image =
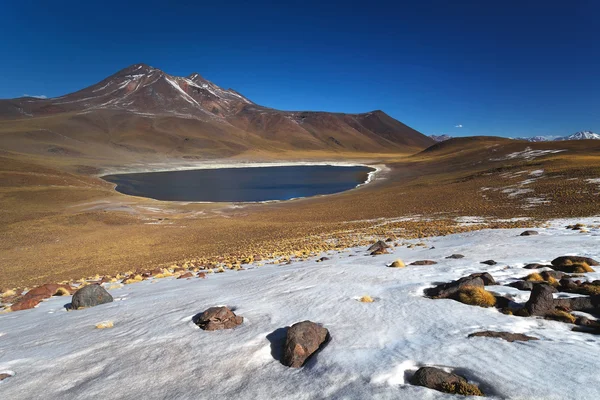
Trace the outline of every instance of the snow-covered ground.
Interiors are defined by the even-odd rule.
[[[452,300],[433,300],[422,297],[424,288],[476,272],[489,271],[500,284],[532,272],[521,267],[528,262],[547,262],[558,256],[572,254],[600,258],[600,230],[592,227],[587,234],[563,228],[573,222],[600,225],[600,218],[554,221],[546,228],[539,228],[540,236],[519,237],[520,230],[487,230],[421,240],[428,246],[398,247],[389,255],[367,256],[364,247],[328,255],[329,260],[317,263],[313,260],[283,265],[268,265],[209,275],[207,279],[176,280],[171,278],[145,281],[110,290],[115,302],[79,311],[64,311],[69,298],[55,297],[30,310],[0,315],[0,372],[15,375],[0,382],[0,399],[275,399],[416,399],[461,398],[406,383],[411,372],[421,365],[447,366],[477,383],[490,397],[516,399],[600,399],[600,375],[597,368],[600,355],[600,336],[570,331],[572,325],[540,319],[505,315],[496,310],[465,305]],[[301,369],[289,369],[272,357],[271,332],[306,319],[324,324],[333,339]],[[244,323],[234,330],[206,332],[192,324],[192,316],[214,305],[228,305],[244,318]],[[467,338],[468,334],[483,330],[521,332],[541,339],[537,341],[511,343],[495,338]],[[385,265],[400,257],[407,263],[424,259],[439,261],[438,265],[389,268]],[[489,290],[515,295],[517,301],[526,301],[530,293],[493,285]],[[113,320],[114,328],[96,329],[95,324]],[[362,303],[356,300],[363,295],[373,296],[375,303]],[[464,259],[444,259],[455,252],[466,255]],[[500,262],[494,266],[479,264],[488,258]],[[600,273],[591,273],[588,279],[600,279]]]

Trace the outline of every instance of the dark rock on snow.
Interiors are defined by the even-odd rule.
[[[538,338],[529,336],[519,333],[502,332],[490,331],[483,331],[479,332],[476,332],[468,335],[469,338],[474,337],[485,337],[498,338],[503,339],[509,342],[520,341],[539,340]]]
[[[91,307],[111,302],[113,301],[113,297],[101,286],[97,284],[92,284],[84,287],[80,289],[73,295],[71,305],[73,309],[76,309],[84,307]]]
[[[552,268],[552,266],[550,265],[545,265],[537,263],[531,263],[526,265],[522,268],[529,269],[538,269],[547,267]]]
[[[453,254],[445,258],[448,259],[460,259],[464,258],[464,255],[460,254]]]
[[[289,367],[296,368],[303,366],[307,359],[320,348],[320,346],[329,338],[329,333],[327,329],[311,321],[303,321],[293,325],[288,329],[286,339],[282,361],[283,364]]]
[[[492,266],[492,265],[496,265],[497,263],[496,261],[492,260],[487,260],[480,263],[483,264],[484,264]]]
[[[204,330],[210,331],[226,329],[231,329],[243,323],[243,317],[235,315],[229,308],[223,306],[221,307],[211,307],[199,315],[194,318],[193,322]]]
[[[489,273],[485,272],[483,273],[474,273],[468,276],[471,277],[477,277],[482,279],[484,283],[484,286],[495,285],[496,285],[496,283],[493,277]]]
[[[554,311],[555,307],[553,295],[556,291],[556,289],[549,285],[545,284],[538,284],[534,285],[529,299],[525,306],[530,315],[543,316]]]
[[[421,266],[428,265],[432,265],[437,264],[437,262],[432,260],[420,260],[410,263],[409,265]]]
[[[519,280],[511,283],[506,286],[508,286],[513,287],[519,290],[527,291],[531,291],[533,289],[534,283],[533,281],[523,281]]]
[[[414,374],[410,381],[411,384],[421,386],[448,393],[458,393],[454,388],[469,384],[466,379],[456,374],[446,372],[441,369],[433,367],[421,367]],[[478,391],[477,387],[474,385],[471,385],[476,392],[469,394],[474,394]],[[484,395],[480,391],[477,395]]]
[[[588,257],[572,256],[562,256],[552,260],[551,264],[555,267],[567,266],[578,263],[586,263],[590,266],[599,266],[600,264],[599,262],[593,259]]]
[[[526,230],[519,235],[522,236],[529,236],[538,235],[538,232],[533,230]]]
[[[448,298],[453,296],[461,289],[468,286],[477,287],[484,287],[484,280],[478,276],[474,276],[470,275],[448,283],[441,284],[435,287],[431,288],[427,288],[424,292],[426,296],[434,298]]]

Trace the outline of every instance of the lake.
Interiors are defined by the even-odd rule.
[[[279,166],[205,169],[136,173],[117,174],[102,176],[103,179],[117,185],[116,189],[119,193],[167,201],[232,202],[254,202],[276,200],[287,200],[296,198],[337,193],[352,189],[367,181],[369,173],[376,170],[372,168],[359,166],[303,165],[301,166]]]

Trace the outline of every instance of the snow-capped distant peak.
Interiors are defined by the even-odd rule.
[[[590,140],[588,139],[596,140],[600,140],[600,135],[592,132],[590,131],[581,131],[573,134],[569,136],[562,138],[558,139],[561,140]]]
[[[451,139],[452,137],[446,134],[441,134],[443,135],[430,135],[429,137],[434,140],[434,141],[439,142],[445,141]]]

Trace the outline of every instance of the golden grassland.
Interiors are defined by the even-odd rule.
[[[599,185],[586,180],[600,177],[600,143],[591,142],[526,143],[499,139],[454,140],[417,155],[307,152],[253,152],[236,156],[233,160],[341,160],[385,165],[389,168],[375,181],[358,189],[334,195],[267,204],[205,204],[165,202],[122,195],[114,191],[112,185],[97,177],[101,171],[134,162],[165,161],[165,157],[125,153],[109,157],[108,152],[99,155],[37,154],[0,150],[0,289],[22,287],[77,278],[148,269],[193,261],[215,272],[228,268],[239,269],[251,257],[280,257],[283,263],[291,256],[306,257],[323,251],[370,243],[375,238],[416,238],[447,234],[481,228],[480,224],[461,225],[454,219],[459,216],[478,216],[491,218],[487,227],[524,227],[555,217],[572,217],[596,215],[600,209],[598,199]],[[534,159],[506,158],[509,154],[522,151],[527,147],[540,150],[565,149],[569,151],[545,155]],[[505,188],[528,188],[527,196],[510,194]],[[543,175],[529,183],[521,183],[534,176],[529,173],[543,169]],[[544,200],[534,205],[527,201],[530,196]],[[530,220],[505,220],[524,216]]]

